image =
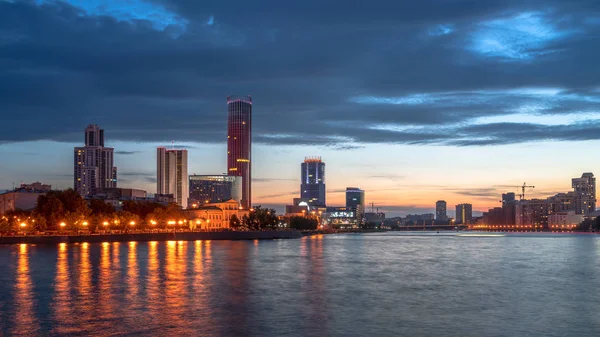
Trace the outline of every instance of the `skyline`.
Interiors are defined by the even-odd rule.
[[[236,4],[239,12],[230,11],[231,4],[199,4],[193,1],[135,1],[127,3],[71,0],[0,2],[0,52],[0,105],[4,110],[0,141],[0,189],[10,189],[13,183],[39,181],[61,188],[72,187],[72,148],[81,144],[81,130],[88,124],[99,124],[106,130],[107,146],[115,147],[115,166],[119,166],[119,186],[140,188],[155,192],[154,149],[174,142],[189,149],[189,174],[220,174],[226,172],[226,111],[222,99],[230,93],[251,94],[255,103],[253,114],[253,204],[283,206],[299,195],[299,166],[305,156],[321,156],[327,164],[328,204],[344,205],[344,188],[355,185],[366,191],[366,199],[392,214],[434,212],[436,200],[447,200],[449,211],[457,204],[468,202],[479,212],[500,205],[501,193],[516,192],[523,182],[537,186],[527,196],[544,197],[571,190],[570,179],[600,167],[600,160],[591,155],[600,138],[600,90],[594,56],[600,24],[599,6],[589,2],[533,1],[471,4],[470,0],[452,5],[426,1],[414,4],[378,1],[365,8],[348,5],[334,8],[316,1],[282,8],[265,2]],[[240,30],[240,12],[253,32]],[[18,22],[32,22],[31,28]]]

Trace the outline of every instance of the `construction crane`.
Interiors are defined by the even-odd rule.
[[[516,186],[517,188],[521,188],[522,193],[520,194],[519,195],[520,200],[524,200],[525,198],[525,189],[528,188],[535,188],[535,186],[529,186],[524,182],[522,186]]]

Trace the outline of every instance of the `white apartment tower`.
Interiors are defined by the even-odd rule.
[[[93,196],[101,193],[106,188],[117,187],[116,167],[114,167],[114,148],[104,147],[104,130],[97,125],[89,125],[85,130],[85,147],[74,147],[74,188],[81,196]]]
[[[169,150],[163,147],[157,147],[157,194],[171,194],[178,205],[186,209],[188,205],[189,191],[188,166],[188,157],[187,150],[183,149],[173,149]]]
[[[593,173],[583,173],[581,178],[572,178],[572,186],[574,190],[575,195],[574,202],[574,210],[576,214],[588,215],[591,211],[592,212],[596,210],[596,181]]]

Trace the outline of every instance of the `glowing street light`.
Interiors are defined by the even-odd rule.
[[[103,222],[103,226],[108,226],[109,224],[109,222],[105,221]]]
[[[20,228],[21,227],[23,228],[27,226],[27,224],[23,222],[20,224]]]
[[[64,222],[62,222],[58,225],[61,227],[65,227],[66,225],[66,223]]]
[[[88,222],[87,221],[83,221],[82,225],[84,226],[88,226]]]
[[[156,221],[152,220],[150,221],[151,225],[155,225],[158,223]]]
[[[183,223],[183,221],[181,220],[177,222],[179,223],[177,224],[182,225]]]
[[[128,223],[132,226],[135,226],[136,222],[135,224],[135,221],[130,221],[130,223]]]

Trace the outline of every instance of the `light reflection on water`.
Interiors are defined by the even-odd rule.
[[[384,235],[319,235],[296,240],[256,241],[191,241],[61,244],[54,246],[16,245],[0,247],[0,265],[6,266],[0,278],[0,335],[45,336],[74,335],[105,336],[126,334],[168,336],[398,336],[592,336],[600,332],[600,316],[596,314],[600,304],[600,240],[593,236],[537,237],[419,237]]]

